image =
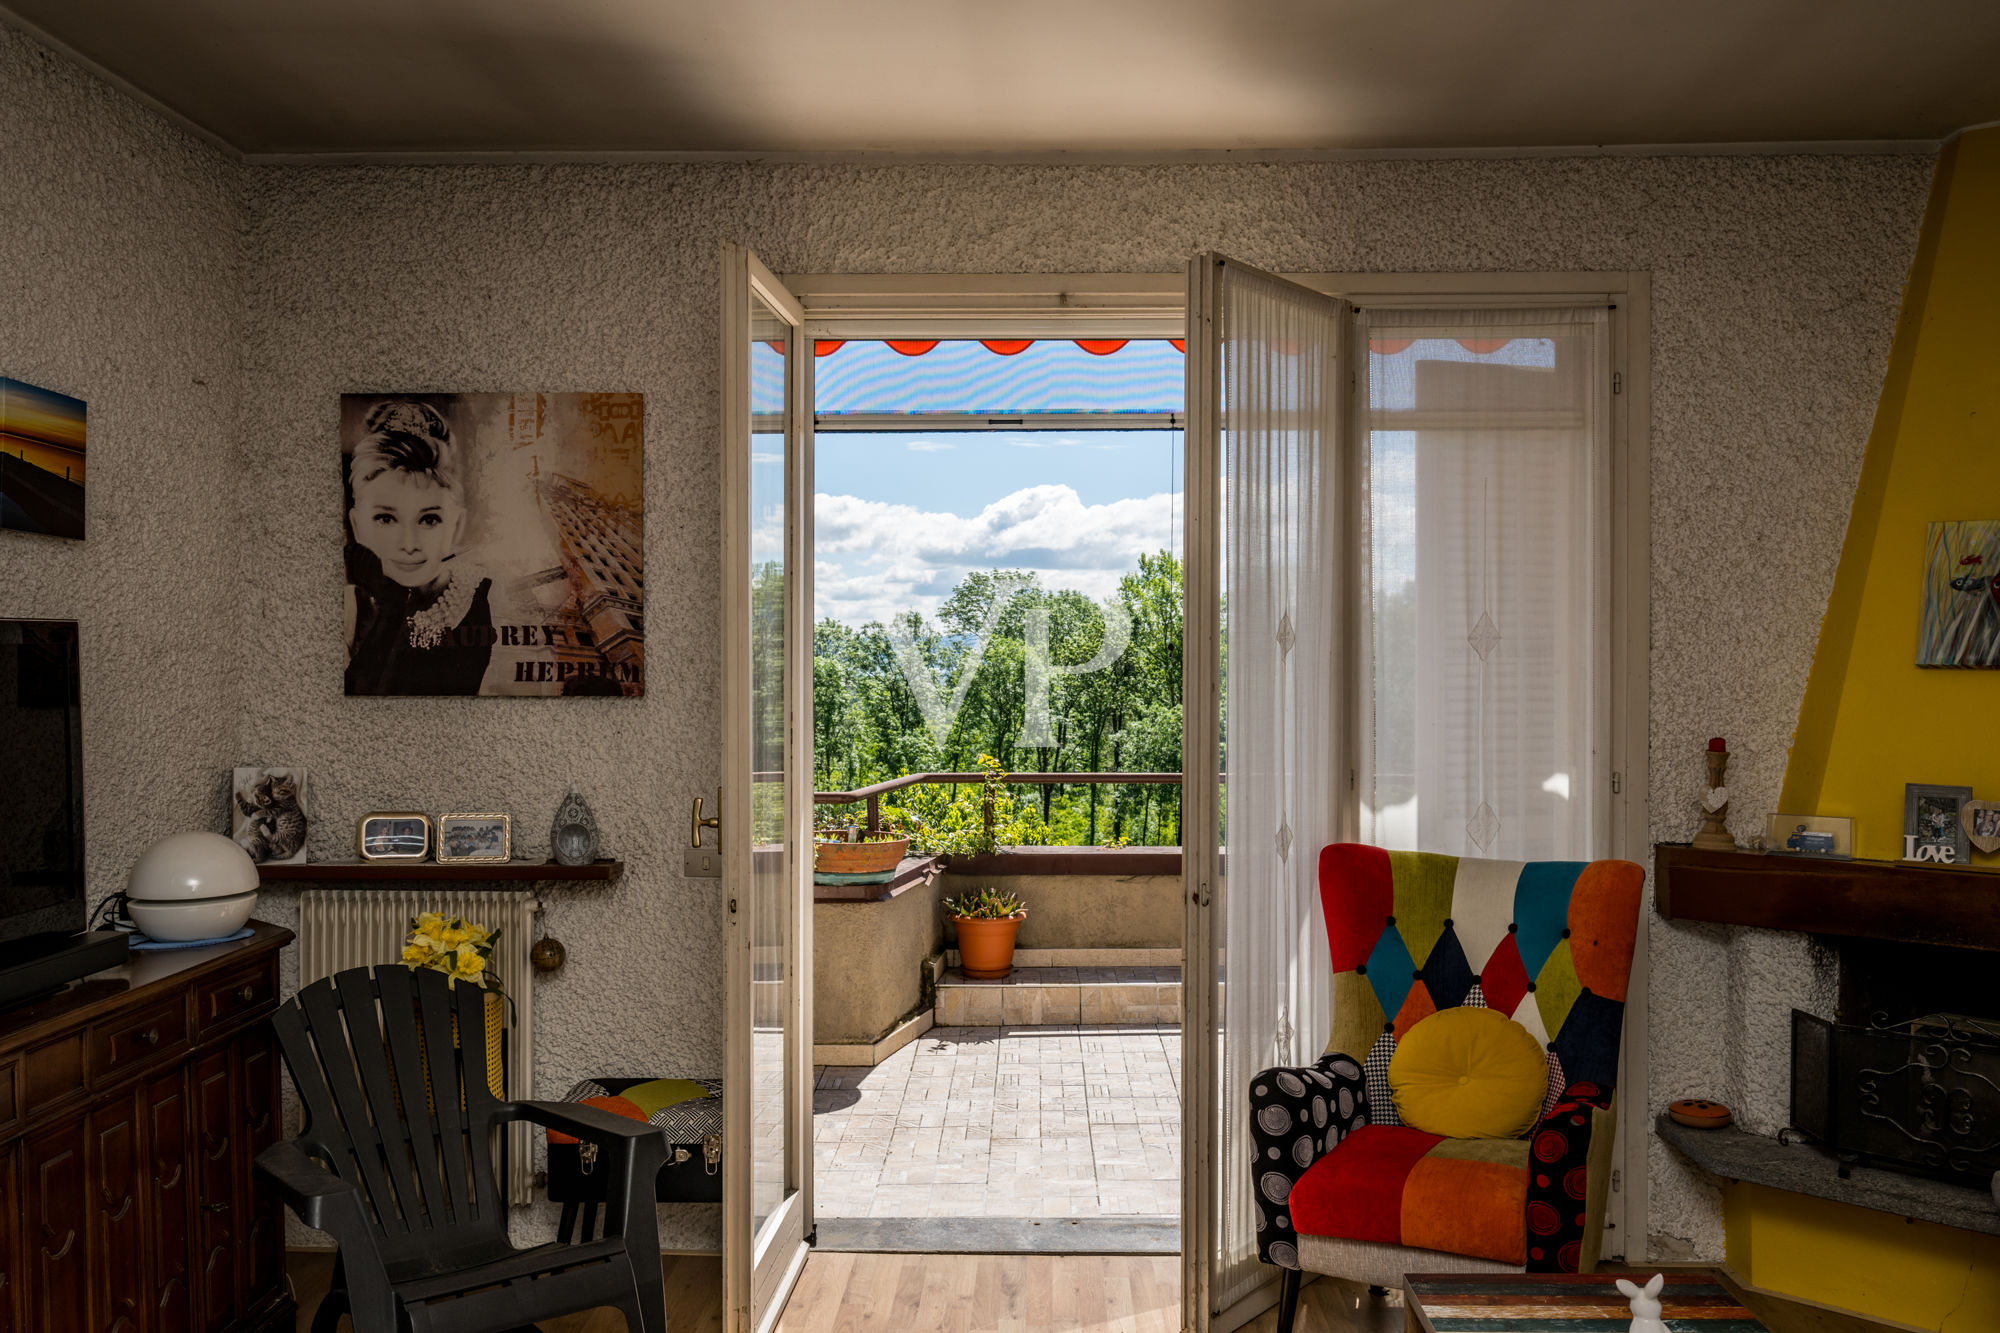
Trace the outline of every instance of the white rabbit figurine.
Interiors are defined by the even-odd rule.
[[[1662,1308],[1659,1296],[1664,1284],[1664,1274],[1655,1274],[1642,1288],[1623,1278],[1615,1280],[1618,1290],[1629,1298],[1632,1317],[1627,1333],[1668,1333],[1667,1327],[1661,1318]]]

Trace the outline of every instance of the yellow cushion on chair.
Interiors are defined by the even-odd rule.
[[[1451,1139],[1511,1139],[1527,1133],[1537,1122],[1548,1088],[1548,1065],[1542,1046],[1523,1025],[1492,1009],[1461,1007],[1441,1011],[1413,1025],[1397,1045],[1387,1076],[1396,1111],[1406,1125]]]

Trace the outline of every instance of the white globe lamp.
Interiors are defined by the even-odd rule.
[[[255,905],[260,878],[255,864],[245,850],[223,835],[203,831],[172,834],[151,845],[138,859],[128,878],[127,909],[138,928],[151,939],[176,943],[231,936],[244,925]]]

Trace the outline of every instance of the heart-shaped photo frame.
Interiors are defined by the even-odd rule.
[[[1961,824],[1972,844],[1981,852],[1990,854],[2000,850],[2000,801],[1974,800],[1962,804],[1960,810]]]

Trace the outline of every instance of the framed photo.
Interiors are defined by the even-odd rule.
[[[440,863],[507,862],[511,855],[511,817],[503,813],[457,813],[439,815],[437,823],[437,859]]]
[[[1768,854],[1831,859],[1852,859],[1852,819],[1841,817],[1774,813],[1768,817],[1765,850]]]
[[[363,860],[380,861],[422,861],[431,853],[432,823],[428,815],[415,812],[378,812],[365,815],[357,822],[356,851]]]
[[[1906,788],[1903,859],[1964,866],[1970,862],[1970,841],[1961,819],[1961,808],[1974,797],[1970,787],[1908,784]]]
[[[84,400],[0,375],[0,527],[78,540],[85,538],[86,423],[88,411]]]
[[[307,772],[301,767],[237,767],[233,773],[231,801],[231,836],[258,864],[292,864],[306,861],[306,837],[309,825]]]
[[[640,697],[645,683],[643,524],[644,402],[637,392],[347,393],[339,404],[348,696]]]

